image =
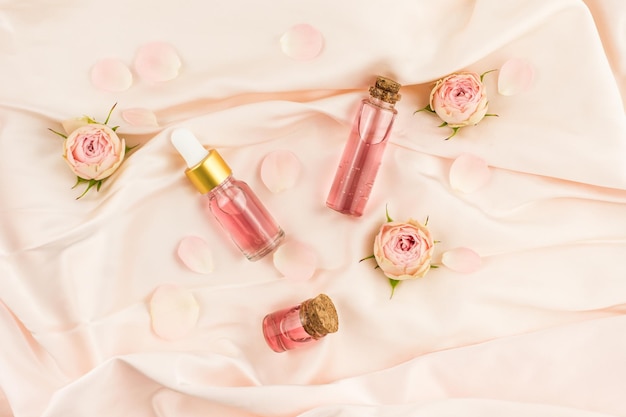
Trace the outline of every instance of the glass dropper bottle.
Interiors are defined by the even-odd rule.
[[[259,260],[279,246],[284,237],[284,232],[249,186],[243,181],[234,178],[231,169],[215,149],[205,149],[190,130],[180,128],[173,131],[171,135],[171,142],[186,162],[187,168],[185,174],[198,191],[206,196],[206,203],[210,211],[221,226],[230,236],[232,240],[245,256],[251,261]]]

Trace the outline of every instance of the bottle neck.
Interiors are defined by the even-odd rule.
[[[385,110],[389,110],[391,111],[395,109],[395,104],[390,103],[382,100],[380,98],[372,97],[374,96],[369,96],[365,101],[370,104]]]
[[[215,149],[211,149],[203,160],[186,170],[185,174],[200,193],[205,194],[214,188],[222,184],[227,178],[231,176],[232,172],[230,168]]]
[[[232,174],[226,177],[222,182],[209,189],[206,194],[209,195],[216,193],[218,193],[233,185],[233,178]]]

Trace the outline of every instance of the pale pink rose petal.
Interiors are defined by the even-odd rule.
[[[283,150],[280,150],[271,152],[265,156],[262,162],[261,169],[261,178],[263,182],[270,191],[277,193],[288,189],[294,186],[298,178],[300,171],[300,162],[296,155],[289,151]]]
[[[189,291],[174,284],[165,284],[156,288],[149,302],[149,308],[153,330],[156,335],[167,340],[179,339],[187,335],[195,326],[199,317],[199,305],[193,294]]]
[[[470,193],[476,191],[488,183],[491,176],[491,172],[486,162],[482,159],[476,156],[469,154],[463,154],[456,159],[452,164],[449,174],[449,179],[451,187],[456,190],[466,193]]]
[[[317,255],[309,246],[302,243],[293,242],[286,242],[275,251],[273,257],[273,263],[277,270],[285,277],[289,279],[300,280],[305,280],[312,277],[317,267]]]
[[[534,77],[534,67],[526,60],[516,58],[512,58],[505,62],[499,70],[498,81],[498,91],[501,95],[510,96],[526,91],[531,87]]]
[[[131,87],[133,81],[133,77],[131,72],[127,65],[116,59],[108,58],[99,61],[91,68],[91,80],[93,85],[98,89],[110,92],[119,92],[124,91]]]
[[[452,249],[447,251],[442,254],[442,264],[454,271],[462,273],[472,273],[478,270],[482,263],[481,257],[471,249],[463,247]]]
[[[121,111],[122,118],[128,123],[133,126],[154,127],[158,127],[158,122],[155,114],[151,111],[147,109],[141,108],[132,108]]]
[[[177,251],[178,256],[181,260],[191,271],[202,274],[208,274],[212,272],[214,268],[212,253],[209,246],[206,241],[199,237],[195,236],[187,236],[180,241]]]
[[[171,80],[177,77],[182,64],[179,56],[175,48],[170,44],[163,42],[154,42],[143,45],[138,50],[134,62],[134,67],[138,75],[147,82],[162,82]]]
[[[311,60],[319,55],[323,46],[323,36],[319,31],[309,24],[299,24],[292,27],[285,32],[280,39],[281,49],[288,56],[296,60]]]

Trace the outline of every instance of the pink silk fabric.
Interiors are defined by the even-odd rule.
[[[441,0],[270,2],[2,0],[0,14],[0,417],[134,416],[311,417],[505,416],[590,417],[626,415],[626,4],[620,0]],[[273,266],[271,256],[255,263],[247,262],[203,209],[200,196],[183,175],[184,164],[169,142],[169,133],[178,126],[193,129],[204,145],[217,147],[239,177],[250,184],[292,240],[307,243],[318,254],[315,275],[307,281],[286,280]],[[397,121],[364,217],[354,220],[327,209],[324,203],[359,101],[377,74],[393,77],[403,85]],[[428,218],[437,245],[434,262],[448,249],[467,246],[482,256],[482,268],[469,275],[438,267],[419,280],[401,283],[390,301],[388,281],[370,263],[357,261],[371,254],[374,234],[385,219],[385,206],[396,220]],[[531,62],[536,75],[531,90],[508,98],[497,94],[497,72],[485,77],[493,116],[451,138],[433,115],[412,112],[426,105],[432,81],[458,70],[494,70],[513,57]],[[102,119],[115,101],[119,105],[111,120],[130,145],[139,145],[101,189],[76,202],[73,175],[62,160],[61,139],[47,130],[84,114]],[[260,326],[264,315],[324,292],[336,302],[340,330],[311,347],[278,354],[268,349]],[[114,58],[131,65],[137,49],[153,40],[169,42],[183,61],[178,78],[154,84],[135,76],[131,88],[115,93],[98,90],[90,83],[90,69],[101,59]],[[201,307],[198,323],[188,336],[168,342],[152,332],[148,302],[156,287],[171,282],[191,291]],[[272,194],[258,175],[262,158],[274,150],[291,150],[303,164],[295,187]],[[484,158],[492,169],[492,181],[472,194],[452,190],[447,174],[453,160],[465,152]],[[308,61],[293,60],[281,51],[280,38],[291,26],[305,22],[319,30],[325,40],[320,55]],[[204,276],[188,270],[175,255],[178,241],[192,234],[208,241],[216,264],[213,273]],[[155,113],[160,127],[129,126],[119,115],[127,108],[146,108]]]

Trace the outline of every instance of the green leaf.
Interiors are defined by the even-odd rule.
[[[372,254],[372,255],[366,257],[359,260],[359,262],[363,262],[362,261],[375,258],[375,255]]]
[[[388,207],[386,204],[386,211],[385,211],[387,222],[393,222],[393,219],[389,216]]]
[[[86,182],[89,182],[89,180],[82,178],[78,176],[76,178],[76,183],[71,187],[72,189],[76,188],[79,184]]]
[[[427,111],[431,113],[435,113],[435,111],[431,108],[430,103],[423,108],[419,109],[414,112],[414,114],[419,113],[417,112]]]
[[[497,114],[485,114],[484,118],[485,117],[499,117],[499,115]]]
[[[497,71],[497,69],[493,69],[488,71],[487,71],[480,75],[480,81],[483,82],[484,76],[492,72]]]
[[[97,191],[99,191],[101,187],[104,180],[104,179],[100,180],[90,179],[86,179],[76,176],[77,180],[72,189],[76,188],[79,184],[84,183],[88,183],[87,187],[86,188],[81,195],[80,195],[75,199],[77,200],[85,196],[90,189],[94,187],[95,187]]]
[[[99,124],[95,119],[89,116],[85,116],[87,115],[84,116],[88,124]]]
[[[125,147],[125,153],[128,153],[138,147],[139,145],[130,146],[130,148],[127,144]]]
[[[47,129],[49,130],[55,134],[65,139],[67,139],[67,136],[61,133],[50,128]]]
[[[84,192],[75,199],[78,200],[80,199],[87,194],[87,193],[92,186],[90,185],[83,191]]]
[[[391,288],[390,300],[393,296],[395,291],[396,286],[401,282],[400,280],[396,280],[389,278],[389,281]]]
[[[120,126],[115,126],[110,129],[113,130],[115,133],[119,127]]]
[[[113,112],[117,105],[117,103],[115,103],[111,108],[104,123],[104,125],[107,125]]]
[[[444,121],[445,122],[443,122],[439,125],[437,126],[440,127],[444,127],[448,125],[448,123]]]
[[[446,138],[445,139],[445,140],[449,140],[450,139],[456,135],[460,128],[461,127],[454,127],[453,129],[452,127],[453,133],[451,135]]]
[[[425,221],[424,226],[427,226],[429,221],[429,217],[428,215]]]
[[[431,269],[435,269],[439,268],[439,265],[435,265],[431,264],[430,267]]]

